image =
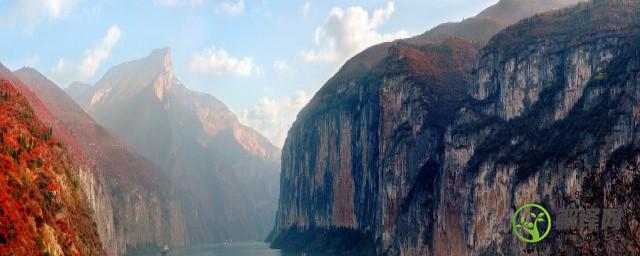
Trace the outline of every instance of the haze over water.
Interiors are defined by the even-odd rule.
[[[279,250],[271,249],[267,243],[259,242],[237,242],[225,247],[224,244],[211,244],[172,250],[168,255],[183,256],[299,256],[303,255],[310,256],[325,256],[327,255],[313,254],[303,254],[300,252],[286,252]],[[151,256],[156,254],[147,254]]]

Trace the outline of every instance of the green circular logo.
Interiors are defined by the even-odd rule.
[[[512,218],[512,226],[514,234],[522,241],[528,243],[535,243],[544,239],[550,231],[551,227],[551,220],[548,211],[540,205],[536,204],[527,204],[517,209]],[[543,235],[542,235],[539,228],[540,226],[545,227]]]

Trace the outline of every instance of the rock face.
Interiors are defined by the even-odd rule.
[[[276,224],[272,237],[274,247],[286,247],[291,233],[297,230],[346,228],[366,233],[371,241],[379,240],[380,249],[387,246],[393,235],[396,217],[409,210],[401,199],[422,193],[410,189],[415,182],[424,182],[423,186],[428,186],[428,176],[417,178],[418,171],[433,172],[444,146],[443,137],[449,117],[465,91],[472,65],[469,61],[475,57],[476,50],[469,41],[461,39],[449,39],[440,44],[422,48],[406,44],[398,44],[389,49],[389,57],[365,75],[345,81],[332,80],[327,84],[339,86],[336,90],[321,90],[312,101],[299,115],[289,134],[283,150],[280,201]],[[327,104],[313,105],[323,101],[332,101]],[[417,161],[422,164],[408,164]]]
[[[162,247],[163,245],[182,246],[185,240],[184,221],[170,185],[160,170],[142,157],[128,149],[123,142],[114,137],[98,124],[59,87],[34,69],[23,68],[13,72],[26,86],[17,86],[20,91],[31,91],[35,97],[26,97],[31,102],[41,101],[47,109],[36,109],[36,115],[43,116],[50,112],[54,119],[46,121],[56,134],[60,134],[61,141],[73,152],[73,163],[79,169],[78,180],[92,210],[104,248],[109,255],[124,255],[128,248],[147,246]]]
[[[275,213],[277,203],[279,159],[281,153],[262,136],[253,130],[240,124],[234,114],[222,103],[212,96],[188,90],[174,75],[169,49],[156,49],[146,58],[128,62],[114,67],[93,87],[89,98],[75,98],[76,102],[85,103],[84,107],[91,116],[107,129],[115,133],[138,152],[161,168],[175,187],[185,221],[186,243],[216,242],[232,239],[238,241],[264,239],[270,230]]]
[[[446,248],[468,254],[522,254],[526,251],[510,232],[508,223],[515,208],[530,202],[539,202],[552,212],[562,208],[624,208],[623,229],[617,238],[608,237],[606,232],[590,238],[560,232],[551,240],[545,241],[543,246],[527,248],[545,254],[553,253],[609,255],[637,254],[640,248],[636,242],[640,238],[637,197],[640,182],[637,169],[639,145],[635,135],[638,125],[638,43],[640,24],[637,20],[640,6],[636,1],[597,1],[527,19],[496,35],[481,52],[473,75],[474,79],[469,101],[458,113],[446,136],[445,163],[443,167],[443,187],[440,193],[445,196],[448,182],[450,191],[457,190],[452,196],[442,198],[436,223],[447,223],[436,230],[434,245],[451,245],[450,240],[461,241],[458,247]],[[444,220],[451,215],[457,216],[453,222]],[[457,238],[447,233],[460,234]],[[456,226],[461,228],[451,232]]]
[[[291,129],[283,150],[280,200],[275,227],[270,237],[273,247],[310,250],[362,251],[388,255],[454,255],[587,254],[604,255],[637,254],[640,248],[635,242],[640,239],[638,194],[640,190],[637,165],[640,160],[639,142],[635,134],[640,121],[637,109],[640,103],[638,85],[640,63],[638,43],[640,24],[637,20],[640,5],[634,1],[596,1],[527,18],[497,34],[477,53],[477,44],[464,39],[424,40],[420,38],[386,44],[387,53],[373,58],[378,45],[353,58],[321,89],[301,112]],[[510,221],[516,207],[533,202],[541,203],[552,212],[562,208],[620,208],[624,209],[623,230],[600,236],[558,232],[538,246],[523,245],[512,233]],[[351,236],[368,242],[348,245],[331,241],[345,241]]]
[[[33,97],[30,91],[20,92],[15,87],[24,87],[21,81],[0,64],[0,255],[104,255],[97,229],[78,183],[78,177],[75,171],[69,154],[58,140],[58,135],[37,118],[33,108],[42,108],[43,104],[37,101],[30,105],[25,96]],[[52,114],[43,112],[43,116],[50,118]]]

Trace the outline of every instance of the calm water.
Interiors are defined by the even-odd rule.
[[[205,245],[196,247],[171,250],[170,255],[183,256],[299,256],[304,255],[301,253],[285,252],[278,250],[270,249],[268,244],[260,242],[235,242],[227,247],[222,244]],[[312,256],[325,256],[323,255],[315,255]],[[305,255],[309,256],[311,255],[307,254]]]

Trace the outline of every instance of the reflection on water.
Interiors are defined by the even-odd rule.
[[[226,246],[223,244],[213,244],[172,250],[168,255],[185,256],[303,256],[301,255],[312,256],[309,254],[305,254],[298,252],[286,252],[269,248],[268,244],[260,242],[235,242],[230,245]],[[324,255],[319,255],[313,254],[313,256],[326,256]]]

